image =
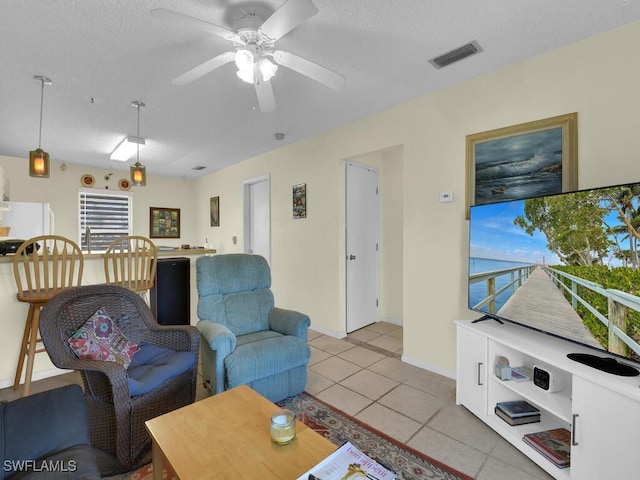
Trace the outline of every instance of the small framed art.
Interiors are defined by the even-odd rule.
[[[180,238],[180,209],[168,208],[150,207],[150,238]]]
[[[220,211],[219,196],[210,198],[210,226],[215,227],[220,226]]]
[[[299,184],[293,186],[293,218],[296,219],[306,218],[306,184]]]

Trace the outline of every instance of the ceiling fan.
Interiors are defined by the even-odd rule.
[[[150,14],[156,17],[173,21],[211,33],[231,42],[235,49],[221,54],[201,64],[172,80],[173,85],[186,85],[219,68],[234,61],[238,69],[236,73],[241,80],[255,85],[258,102],[261,111],[266,113],[275,110],[276,104],[273,89],[270,81],[280,65],[306,76],[332,89],[339,90],[344,87],[345,77],[325,67],[290,52],[275,49],[275,42],[283,36],[317,13],[317,9],[311,0],[286,0],[266,21],[255,14],[248,14],[233,24],[233,30],[213,24],[204,20],[167,9],[159,8],[151,10]]]

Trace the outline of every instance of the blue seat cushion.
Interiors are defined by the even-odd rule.
[[[226,378],[228,388],[251,382],[287,371],[293,368],[307,364],[310,357],[310,348],[305,340],[294,336],[284,335],[271,331],[263,331],[238,337],[236,349],[224,359]]]
[[[128,383],[131,396],[141,395],[150,392],[169,379],[177,376],[192,368],[195,364],[196,360],[196,355],[191,352],[178,352],[151,344],[141,344],[138,352],[136,352],[127,370],[128,376]]]

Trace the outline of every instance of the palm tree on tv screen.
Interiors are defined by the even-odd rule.
[[[639,266],[637,243],[640,238],[640,184],[574,193],[573,194],[525,199],[524,204],[524,213],[514,218],[514,223],[531,236],[537,229],[545,235],[548,248],[559,257],[563,264],[578,266],[603,265],[612,259],[619,259],[636,270]],[[617,238],[621,235],[629,244],[629,250],[624,250]]]

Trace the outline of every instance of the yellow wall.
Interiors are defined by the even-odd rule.
[[[65,171],[60,169],[61,163],[52,161],[51,175],[49,179],[32,178],[28,176],[28,160],[23,158],[0,156],[0,165],[10,183],[10,201],[50,202],[55,218],[55,233],[79,242],[78,217],[78,191],[81,175],[92,174],[96,180],[95,188],[104,188],[107,184],[103,178],[110,170],[68,165]],[[148,179],[151,188],[133,187],[133,206],[134,234],[149,236],[149,206],[181,208],[181,239],[155,239],[156,244],[176,246],[186,243],[193,245],[200,244],[196,235],[196,219],[191,213],[193,209],[193,183],[171,178],[153,176]],[[28,306],[15,300],[16,290],[11,263],[0,263],[0,323],[2,330],[0,337],[0,389],[13,383]],[[86,258],[82,284],[92,284],[105,282],[102,258]],[[38,354],[35,359],[34,380],[48,376],[56,372],[46,355]],[[111,190],[118,191],[117,184],[119,178],[127,178],[128,170],[115,171],[108,184]],[[192,322],[194,324],[196,295],[192,287]],[[192,283],[196,280],[192,271]]]
[[[380,315],[383,320],[402,325],[403,317],[403,230],[403,203],[404,199],[403,182],[403,147],[393,147],[383,151],[383,159],[381,173],[381,184],[380,188],[381,196],[381,250],[383,254],[381,258],[381,310]]]
[[[578,112],[579,150],[579,187],[584,188],[639,180],[637,171],[640,123],[635,106],[640,68],[634,49],[640,41],[640,23],[635,23],[420,98],[248,160],[190,182],[152,177],[147,188],[136,191],[136,231],[147,233],[148,205],[183,208],[183,243],[202,244],[207,237],[223,253],[242,251],[242,181],[269,174],[271,183],[272,263],[273,285],[277,305],[307,312],[318,330],[338,335],[345,331],[344,161],[367,158],[381,166],[381,185],[394,193],[383,202],[381,243],[396,256],[382,259],[381,316],[396,319],[404,324],[404,360],[450,376],[455,373],[455,331],[452,320],[478,316],[467,309],[466,283],[468,252],[468,223],[465,219],[465,135],[571,112]],[[12,200],[52,201],[78,184],[83,171],[75,170],[69,183],[51,182],[33,198],[22,187],[47,183],[40,179],[13,180],[16,175],[6,165],[16,160],[0,156],[0,163],[11,178]],[[307,183],[308,219],[294,220],[291,213],[291,186],[300,183]],[[209,197],[220,196],[220,227],[209,227]],[[439,203],[438,196],[440,191],[454,192],[454,203]],[[403,281],[394,288],[387,284],[399,274]],[[392,222],[392,211],[401,211],[401,222]],[[3,368],[0,379],[9,378]],[[238,236],[237,246],[232,243],[232,236]],[[9,362],[15,367],[12,352]]]
[[[104,189],[107,185],[112,192],[120,192],[117,180],[129,177],[128,165],[126,170],[113,170],[72,165],[65,165],[66,169],[61,169],[61,163],[52,160],[50,179],[28,177],[28,160],[24,158],[9,157],[0,155],[0,166],[9,180],[10,200],[17,202],[41,202],[50,204],[55,216],[55,233],[64,235],[79,243],[78,216],[78,189],[82,187],[80,180],[84,174],[90,174],[96,179],[93,189]],[[193,207],[193,182],[172,178],[156,176],[148,176],[149,187],[132,187],[130,191],[133,195],[133,206],[134,234],[149,236],[149,207],[181,208],[181,239],[157,239],[156,244],[176,246],[186,243],[193,245],[202,245],[196,234],[196,218],[191,214]],[[109,181],[105,181],[104,175],[113,173]],[[55,159],[55,152],[50,152],[51,156]]]
[[[279,303],[308,312],[318,330],[339,334],[345,330],[344,267],[344,159],[358,158],[393,147],[400,148],[402,188],[402,264],[397,266],[403,277],[401,314],[404,331],[404,360],[452,376],[455,370],[455,338],[454,319],[475,317],[467,308],[468,223],[465,219],[465,135],[572,112],[578,112],[579,148],[579,187],[584,188],[636,180],[639,123],[635,105],[640,62],[635,61],[634,48],[640,41],[640,23],[635,23],[477,78],[445,90],[431,94],[208,175],[198,180],[198,214],[205,218],[208,196],[221,195],[222,227],[206,231],[220,245],[228,248],[231,235],[241,235],[241,181],[270,172],[271,184],[273,284]],[[291,220],[291,186],[297,183],[308,183],[308,219],[301,221]],[[441,191],[454,192],[454,203],[438,203]],[[386,279],[395,275],[392,265],[383,262]]]

